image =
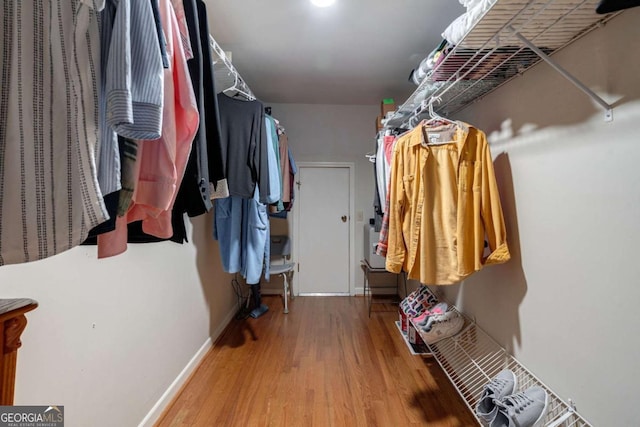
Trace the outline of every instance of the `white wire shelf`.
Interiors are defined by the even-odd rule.
[[[544,421],[545,427],[592,427],[578,412],[570,398],[567,402],[563,400],[496,342],[485,332],[472,321],[461,313],[459,313],[465,320],[465,325],[460,333],[430,345],[431,355],[435,358],[473,414],[483,391],[483,387],[503,369],[508,368],[516,374],[519,392],[535,385],[545,389],[549,396],[549,402],[548,411]],[[421,337],[420,329],[416,328]],[[451,308],[457,311],[455,307]]]
[[[246,83],[242,78],[224,51],[211,35],[209,35],[209,40],[213,55],[214,80],[217,93],[232,89],[250,100],[257,99]]]
[[[479,21],[436,67],[430,71],[413,93],[384,124],[388,127],[407,127],[410,118],[425,111],[425,101],[436,98],[441,101],[433,106],[438,114],[446,116],[456,113],[477,99],[487,94],[539,62],[542,55],[549,55],[613,18],[617,14],[599,15],[594,11],[600,0],[497,0]],[[593,98],[598,96],[580,83],[571,81]],[[596,101],[606,109],[611,107],[598,97]]]

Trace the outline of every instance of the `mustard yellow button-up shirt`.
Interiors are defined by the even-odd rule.
[[[510,257],[506,239],[506,231],[488,143],[483,132],[465,123],[457,122],[436,127],[429,127],[422,124],[398,139],[393,152],[390,185],[389,239],[386,261],[386,270],[396,273],[405,270],[410,278],[428,284],[443,285],[456,283],[486,265],[506,262]],[[485,238],[489,244],[490,255],[483,257]]]

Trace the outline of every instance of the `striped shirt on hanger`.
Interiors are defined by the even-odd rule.
[[[98,14],[105,2],[97,0],[48,1],[44,0],[3,0],[0,6],[0,61],[3,65],[0,75],[0,265],[40,260],[78,245],[85,239],[89,229],[103,222],[107,216],[98,184],[95,159],[98,136],[98,92],[100,49]]]

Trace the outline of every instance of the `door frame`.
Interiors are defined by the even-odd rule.
[[[355,290],[354,286],[355,280],[355,269],[353,260],[355,259],[355,184],[355,166],[354,162],[296,162],[299,174],[301,168],[347,168],[349,173],[349,234],[349,258],[348,267],[349,295],[355,295]],[[294,205],[293,214],[295,236],[293,240],[292,256],[296,263],[299,264],[298,253],[300,235],[300,209],[295,209]],[[295,294],[299,295],[299,287],[295,287]],[[295,178],[297,183],[298,177]]]

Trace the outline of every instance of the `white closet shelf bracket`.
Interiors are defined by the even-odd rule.
[[[551,423],[550,423],[545,427],[558,427],[560,426],[566,421],[573,417],[576,411],[575,405],[571,399],[568,399],[568,407],[565,413],[557,419]]]
[[[210,46],[213,53],[212,58],[214,73],[215,86],[218,93],[230,90],[234,90],[249,100],[256,100],[255,96],[249,87],[233,65],[231,61],[224,51],[212,36],[209,35]]]
[[[613,107],[593,91],[574,76],[562,67],[555,61],[515,29],[511,25],[507,28],[525,45],[539,56],[544,61],[588,96],[605,109],[605,121],[610,123],[613,119]]]

